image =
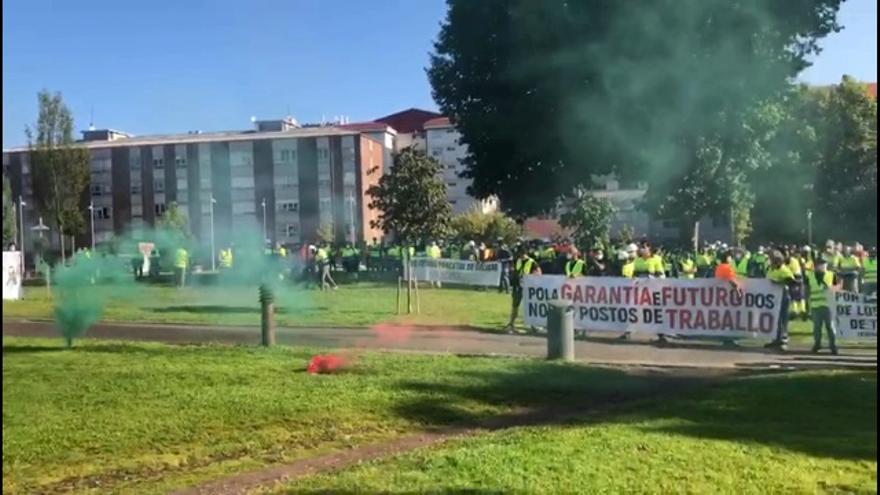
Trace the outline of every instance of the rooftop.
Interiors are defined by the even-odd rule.
[[[423,126],[424,129],[435,128],[441,128],[452,127],[449,117],[438,117],[429,120],[424,123]]]
[[[385,123],[400,133],[411,133],[421,131],[424,123],[432,119],[443,116],[439,113],[415,108],[412,108],[375,119],[375,122]]]
[[[282,131],[267,131],[263,132],[247,131],[191,132],[187,133],[135,136],[108,141],[98,141],[78,142],[77,144],[89,149],[152,145],[177,144],[229,141],[240,141],[331,136],[356,135],[363,131],[352,129],[347,129],[342,126],[320,126],[296,128]],[[18,146],[5,149],[2,152],[12,152],[27,151],[28,146]]]

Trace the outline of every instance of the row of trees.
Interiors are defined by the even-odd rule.
[[[580,186],[589,186],[592,176],[613,173],[625,180],[639,179],[650,183],[643,208],[656,217],[680,222],[683,239],[689,239],[694,222],[703,216],[733,217],[736,238],[804,238],[806,209],[813,209],[817,235],[867,239],[876,237],[876,104],[859,84],[846,78],[835,89],[820,91],[793,86],[791,82],[809,63],[821,38],[841,28],[835,21],[841,0],[795,0],[777,3],[760,0],[664,0],[635,4],[594,0],[548,0],[540,2],[448,0],[449,12],[437,40],[428,73],[437,105],[454,120],[468,149],[465,176],[473,179],[471,191],[476,197],[498,196],[504,208],[518,219],[549,211]]]

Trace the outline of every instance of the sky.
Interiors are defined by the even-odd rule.
[[[445,12],[445,0],[263,0],[251,2],[219,0],[154,0],[146,2],[43,0],[3,0],[3,148],[26,144],[24,128],[36,120],[36,93],[43,88],[62,92],[80,130],[87,128],[93,116],[95,126],[145,134],[242,129],[250,127],[250,118],[269,119],[291,114],[301,122],[315,122],[345,114],[352,122],[370,120],[411,107],[436,110],[424,69]],[[800,79],[817,85],[837,82],[844,73],[866,81],[877,81],[877,0],[847,0],[838,17],[846,29],[821,41],[824,50]]]

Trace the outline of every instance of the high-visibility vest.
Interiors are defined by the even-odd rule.
[[[344,248],[341,253],[343,258],[348,258],[355,257],[356,253],[354,249],[352,248]]]
[[[566,262],[565,267],[565,275],[570,278],[574,278],[583,275],[584,261],[580,259],[575,260],[570,260]]]
[[[626,278],[633,278],[635,273],[635,262],[631,260],[623,264],[621,270],[621,275]]]
[[[794,279],[794,275],[788,266],[783,265],[778,268],[772,268],[768,270],[767,275],[767,279],[774,283],[779,284],[786,284]]]
[[[322,262],[328,259],[329,257],[326,249],[322,248],[319,248],[316,253],[315,257],[315,261]]]
[[[645,276],[654,274],[654,262],[649,258],[637,257],[634,262],[634,276]]]
[[[231,248],[226,250],[221,250],[219,258],[220,258],[220,266],[224,268],[230,268],[233,263],[233,258]]]
[[[530,257],[526,257],[525,259],[517,259],[514,265],[514,268],[517,274],[521,277],[527,275],[531,273],[535,263],[535,260]]]
[[[738,263],[736,263],[735,269],[738,275],[743,275],[747,274],[748,270],[748,266],[750,258],[751,258],[749,254],[746,254],[740,259]]]
[[[178,248],[175,253],[175,259],[174,266],[177,268],[186,268],[187,264],[187,254],[186,250],[182,248]]]
[[[860,268],[860,264],[858,258],[854,255],[850,255],[842,258],[839,265],[841,270],[851,271],[856,270]]]
[[[434,245],[436,246],[430,246],[428,249],[428,253],[427,253],[430,258],[437,259],[441,258],[441,250],[438,246]]]
[[[694,263],[690,258],[686,258],[680,261],[681,269],[681,273],[683,274],[683,278],[692,279],[694,278],[695,270]]]
[[[802,276],[802,271],[800,263],[796,257],[792,257],[789,261],[788,266],[794,276],[797,277]]]
[[[381,258],[381,246],[379,245],[373,245],[369,247],[369,256],[372,258]]]

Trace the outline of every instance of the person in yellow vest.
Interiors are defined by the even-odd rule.
[[[790,291],[790,296],[791,300],[790,311],[793,318],[802,317],[806,310],[806,306],[804,298],[804,276],[799,257],[798,252],[790,252],[788,255],[787,264],[795,278],[795,282],[791,284]]]
[[[858,279],[861,266],[858,258],[853,251],[852,246],[846,246],[843,251],[843,255],[839,263],[839,274],[842,280],[842,286],[843,290],[851,292],[859,292]]]
[[[320,247],[316,250],[315,258],[315,262],[318,268],[320,275],[320,286],[322,291],[329,289],[331,286],[334,290],[338,289],[338,286],[333,279],[330,273],[330,263],[328,247],[326,243],[321,243]]]
[[[814,343],[812,353],[818,353],[821,348],[823,326],[826,331],[829,343],[829,348],[832,354],[837,355],[835,317],[831,314],[827,299],[832,296],[834,291],[840,290],[840,286],[836,281],[834,273],[830,268],[825,260],[821,259],[816,263],[814,271],[808,272],[813,282],[818,287],[817,296],[811,305],[811,312],[813,323],[813,335]]]
[[[696,258],[697,276],[701,278],[710,278],[713,273],[713,258],[711,248],[705,247],[702,252],[698,254]]]
[[[568,278],[575,278],[584,276],[585,263],[581,256],[580,252],[573,248],[569,255],[569,258],[566,262],[564,268],[565,276]]]
[[[442,251],[436,241],[434,241],[426,248],[426,254],[428,258],[436,260],[442,258]],[[431,282],[432,287],[440,288],[442,285],[440,281],[436,280]]]
[[[531,274],[540,275],[541,270],[537,262],[529,256],[524,248],[520,248],[513,266],[511,281],[512,291],[512,307],[509,321],[505,328],[511,334],[516,332],[515,323],[523,296],[524,280],[526,276]]]
[[[182,288],[185,284],[186,273],[188,265],[188,252],[182,247],[178,247],[175,252],[174,259],[174,269],[178,287]]]
[[[224,271],[232,268],[233,264],[233,254],[231,248],[227,248],[225,249],[221,249],[219,253],[219,261],[220,269]]]
[[[649,247],[643,245],[638,252],[638,256],[634,261],[635,278],[655,278],[657,267],[656,262],[653,258]]]
[[[782,287],[782,298],[780,302],[776,337],[773,342],[766,344],[764,348],[776,348],[782,351],[787,350],[788,340],[788,328],[790,297],[790,288],[796,281],[795,277],[788,265],[786,264],[784,255],[779,250],[774,250],[771,255],[769,268],[766,277],[772,284]]]
[[[679,266],[680,270],[681,278],[686,279],[694,279],[697,269],[693,260],[689,254],[683,253],[679,261]]]
[[[663,258],[658,249],[651,254],[650,258],[650,262],[652,266],[652,273],[655,278],[666,278],[666,269]]]
[[[622,261],[621,270],[621,275],[622,277],[631,279],[636,277],[636,262],[638,258],[638,247],[634,244],[629,244],[626,248],[626,250],[619,253],[619,257]],[[625,340],[629,339],[631,332],[624,332],[618,339]]]

